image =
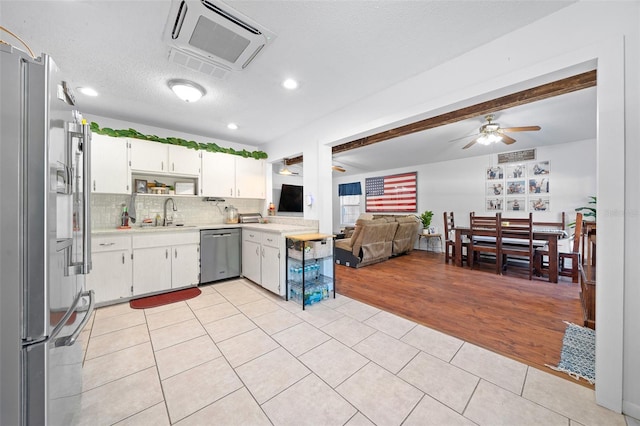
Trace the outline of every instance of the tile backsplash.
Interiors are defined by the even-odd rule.
[[[174,222],[197,225],[224,223],[224,208],[232,204],[240,213],[264,212],[265,207],[265,201],[256,199],[234,199],[223,202],[204,201],[205,198],[190,196],[172,196],[178,211],[172,211]],[[123,206],[129,207],[131,196],[127,195],[103,194],[93,194],[91,198],[91,219],[92,229],[109,229],[119,226]],[[144,218],[155,219],[157,213],[163,218],[164,202],[169,196],[148,195],[136,194],[135,201],[136,223],[131,225],[135,227],[140,226]],[[169,204],[169,212],[172,206]]]

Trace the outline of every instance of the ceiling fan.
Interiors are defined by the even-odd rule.
[[[337,165],[333,165],[331,166],[332,170],[340,172],[347,172],[345,171],[347,170],[342,167]]]
[[[501,128],[499,123],[493,122],[494,118],[494,114],[489,114],[485,116],[487,123],[483,124],[479,129],[478,136],[471,141],[461,149],[467,149],[477,143],[485,145],[489,145],[492,143],[502,142],[508,145],[512,144],[517,141],[504,133],[507,132],[538,131],[542,128],[539,126],[525,126],[517,127]]]

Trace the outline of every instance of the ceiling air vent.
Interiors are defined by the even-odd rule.
[[[275,35],[265,28],[221,2],[212,0],[172,0],[171,8],[163,37],[170,47],[170,60],[180,64],[185,61],[179,53],[190,57],[192,66],[188,67],[195,69],[196,60],[202,62],[197,68],[203,68],[204,62],[227,70],[243,70],[267,44],[275,40]]]

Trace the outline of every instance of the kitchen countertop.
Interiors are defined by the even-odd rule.
[[[178,232],[197,231],[210,229],[244,228],[267,232],[284,234],[289,233],[316,232],[317,230],[313,228],[297,225],[292,225],[276,223],[268,223],[230,224],[218,223],[220,224],[191,225],[177,226],[173,225],[164,227],[162,226],[152,226],[146,227],[134,226],[129,229],[105,228],[92,230],[92,235],[116,235],[139,234],[162,232]]]

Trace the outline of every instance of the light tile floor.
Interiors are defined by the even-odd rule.
[[[82,405],[76,421],[83,425],[378,425],[625,425],[625,418],[597,405],[592,390],[341,295],[303,310],[299,304],[285,301],[242,278],[201,287],[202,295],[190,300],[147,310],[132,310],[127,303],[98,309],[81,338],[85,352]]]

